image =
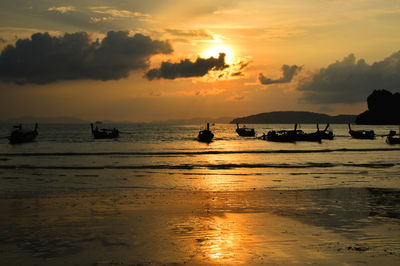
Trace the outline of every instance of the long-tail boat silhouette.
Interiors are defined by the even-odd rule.
[[[199,131],[198,137],[198,141],[203,142],[212,142],[212,140],[214,136],[214,134],[210,131],[209,127],[209,123],[207,123],[206,129]]]
[[[34,128],[33,130],[29,130],[23,129],[21,124],[13,127],[14,129],[8,139],[11,144],[16,144],[29,142],[33,142],[36,138],[38,134],[38,130],[37,132],[38,127],[38,123],[36,123]]]
[[[237,132],[239,136],[255,136],[255,132],[254,128],[248,128],[245,126],[241,127],[240,129],[239,124],[240,123],[236,123],[237,126],[236,131]]]
[[[317,134],[316,132],[310,133],[305,133],[301,130],[296,129],[298,125],[297,125],[296,123],[293,130],[269,131],[266,136],[265,133],[262,137],[263,140],[265,140],[277,142],[287,142],[306,141],[317,142],[321,142],[322,136],[321,138],[321,134]]]
[[[351,138],[360,139],[373,139],[375,138],[375,134],[373,130],[352,130],[351,127],[350,122],[348,125],[349,130],[349,134],[353,137]]]
[[[295,139],[290,132],[291,131],[286,130],[282,130],[278,131],[272,130],[273,131],[269,131],[267,134],[263,134],[261,137],[261,139],[269,141],[278,142],[295,142]]]
[[[91,128],[93,137],[96,139],[109,139],[118,138],[119,136],[119,130],[115,128],[111,129],[104,129],[106,128],[98,129],[97,125],[96,128],[93,128],[93,124],[91,122]]]
[[[334,136],[333,132],[332,130],[328,130],[330,126],[330,124],[328,123],[325,128],[325,129],[321,131],[319,128],[319,124],[317,122],[317,131],[315,133],[321,136],[321,139],[332,140],[333,140]]]
[[[392,144],[400,144],[400,132],[398,137],[396,137],[396,131],[391,130],[389,134],[386,139],[387,143]]]

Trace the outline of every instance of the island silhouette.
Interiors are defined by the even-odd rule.
[[[358,124],[383,125],[400,125],[400,93],[393,93],[389,91],[385,90],[374,90],[367,98],[368,110],[358,115],[355,121]]]

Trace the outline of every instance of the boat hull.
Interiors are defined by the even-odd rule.
[[[314,133],[305,133],[301,131],[297,130],[295,131],[272,131],[268,132],[268,134],[263,136],[263,139],[268,141],[279,142],[293,142],[302,141],[317,142],[321,142],[322,138],[320,134]]]
[[[96,139],[111,139],[118,138],[119,136],[119,132],[117,131],[105,132],[107,131],[93,131],[93,137]]]
[[[359,139],[367,139],[372,140],[370,139],[375,139],[375,135],[373,130],[369,131],[362,130],[358,131],[356,131],[350,130],[349,133],[350,134],[352,138]]]
[[[254,129],[244,128],[239,128],[235,130],[237,131],[235,132],[237,132],[239,136],[243,136],[248,137],[255,136],[255,132]]]
[[[201,131],[200,131],[198,135],[198,139],[197,140],[201,142],[212,142],[214,135],[210,130],[203,130]]]
[[[36,137],[37,137],[38,133],[34,131],[29,131],[31,132],[13,132],[9,138],[10,145],[11,144],[15,144],[26,143],[35,141]]]
[[[318,134],[319,134],[322,140],[323,139],[328,140],[332,140],[334,139],[334,135],[332,131],[327,132],[321,131],[315,133]]]
[[[398,137],[388,136],[386,141],[387,141],[388,144],[400,144],[400,137]]]

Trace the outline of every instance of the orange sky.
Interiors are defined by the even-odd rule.
[[[399,64],[397,56],[391,56],[400,49],[400,37],[397,26],[400,21],[400,1],[393,0],[369,1],[354,0],[306,1],[269,1],[261,0],[239,1],[152,1],[95,1],[39,1],[0,3],[0,48],[15,44],[18,39],[30,38],[33,33],[48,32],[52,36],[62,37],[64,33],[87,32],[92,40],[101,42],[109,31],[129,31],[130,38],[139,33],[153,40],[168,41],[173,51],[169,53],[155,52],[144,59],[147,66],[131,68],[127,77],[102,81],[90,76],[81,78],[60,78],[41,84],[29,82],[18,84],[8,76],[4,56],[0,58],[0,119],[26,115],[49,116],[73,116],[90,120],[128,120],[137,122],[178,118],[227,116],[233,117],[278,110],[302,110],[337,114],[346,113],[357,114],[366,109],[365,98],[375,89],[395,90],[400,74],[395,73]],[[230,66],[219,70],[211,69],[204,75],[170,78],[160,77],[150,80],[143,76],[151,69],[160,69],[162,62],[168,62],[181,69],[178,63],[186,59],[193,63],[199,57],[204,59],[217,58],[221,52],[226,54],[225,63]],[[295,66],[293,73],[283,73],[281,65]],[[267,84],[261,84],[260,73],[264,76]],[[376,76],[380,77],[379,82],[369,79]],[[111,51],[119,49],[112,46]]]

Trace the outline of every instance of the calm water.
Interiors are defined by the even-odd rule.
[[[332,125],[336,138],[331,141],[327,140],[320,143],[299,142],[295,144],[291,143],[273,143],[254,138],[245,138],[237,136],[234,125],[216,125],[212,127],[215,137],[214,142],[209,144],[197,142],[196,137],[201,125],[181,126],[123,124],[106,126],[119,128],[122,132],[119,140],[94,140],[91,135],[89,125],[39,125],[39,135],[36,142],[19,145],[10,145],[6,139],[0,139],[0,192],[5,193],[35,193],[78,190],[108,190],[124,188],[160,188],[202,190],[300,189],[359,187],[400,188],[400,145],[388,145],[383,137],[378,137],[374,140],[352,140],[348,134],[347,125]],[[354,126],[353,129],[373,129],[379,135],[387,134],[391,130],[400,130],[395,126]],[[270,129],[292,129],[293,125],[248,125],[255,128],[258,136]],[[10,132],[11,125],[0,125],[0,137],[7,136]],[[315,131],[315,125],[302,125],[301,129],[307,132]]]

